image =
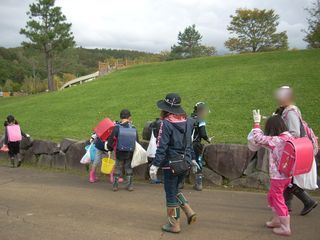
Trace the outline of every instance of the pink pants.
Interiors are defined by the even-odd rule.
[[[291,179],[285,179],[281,180],[275,179],[271,179],[270,182],[270,189],[267,196],[269,206],[273,209],[278,216],[288,216],[288,209],[285,203],[285,200],[283,194],[285,189],[287,188],[291,181]]]

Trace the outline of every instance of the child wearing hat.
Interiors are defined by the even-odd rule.
[[[158,146],[154,160],[150,169],[150,175],[151,179],[157,179],[157,172],[159,168],[163,168],[164,188],[166,195],[166,202],[168,223],[162,226],[162,230],[167,232],[178,233],[181,231],[180,224],[180,208],[183,210],[187,217],[188,225],[196,221],[196,214],[190,206],[188,201],[178,187],[185,177],[185,173],[178,175],[174,174],[172,167],[170,167],[170,162],[180,159],[184,159],[181,161],[187,161],[191,166],[192,154],[192,142],[191,137],[193,130],[193,120],[187,118],[185,112],[181,106],[181,99],[179,95],[174,93],[171,93],[166,96],[164,100],[158,101],[157,105],[161,110],[161,118],[162,120],[158,137]]]
[[[107,148],[111,151],[115,151],[116,162],[114,174],[113,191],[119,191],[119,179],[122,174],[122,170],[124,167],[126,176],[127,184],[127,191],[133,191],[133,169],[131,168],[131,164],[135,147],[136,142],[139,142],[138,135],[136,128],[132,124],[131,112],[127,109],[123,109],[120,113],[120,122],[116,125],[108,139],[107,144]]]

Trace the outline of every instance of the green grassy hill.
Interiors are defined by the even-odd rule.
[[[215,136],[216,142],[245,143],[247,134],[252,124],[251,113],[253,108],[260,108],[263,115],[269,115],[276,107],[273,97],[274,90],[281,85],[291,85],[296,91],[297,104],[301,109],[305,118],[319,135],[320,97],[320,50],[306,50],[304,51],[276,52],[205,58],[141,65],[119,71],[95,81],[58,92],[24,97],[0,99],[0,119],[4,120],[7,114],[14,114],[21,123],[23,129],[35,138],[58,140],[64,137],[86,139],[97,122],[105,116],[117,119],[120,109],[128,108],[132,111],[134,123],[141,131],[145,122],[158,116],[159,111],[154,104],[168,92],[177,92],[181,94],[185,110],[190,113],[194,104],[198,101],[206,101],[212,110],[208,122],[209,136]]]

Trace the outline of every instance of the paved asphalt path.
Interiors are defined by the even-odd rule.
[[[1,165],[0,170],[0,240],[106,240],[110,239],[119,240],[156,240],[161,239],[188,240],[192,239],[203,240],[256,240],[283,239],[272,234],[270,230],[264,227],[264,223],[270,216],[270,211],[266,206],[266,196],[262,193],[255,193],[213,190],[206,190],[202,192],[196,192],[188,188],[184,191],[198,215],[198,222],[190,227],[185,223],[186,217],[182,216],[182,232],[178,235],[161,232],[160,227],[165,221],[164,198],[163,190],[161,185],[137,184],[134,192],[128,192],[124,190],[114,193],[111,190],[111,185],[104,181],[94,184],[87,183],[87,178],[63,173],[48,172],[37,169],[24,168],[12,169]],[[292,216],[292,222],[293,236],[289,239],[306,240],[320,240],[320,207],[304,218],[298,215],[301,205],[296,201],[294,205],[294,212]]]

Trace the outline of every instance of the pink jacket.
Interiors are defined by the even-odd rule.
[[[288,179],[287,177],[280,173],[279,174],[278,168],[279,164],[286,141],[287,141],[294,138],[289,132],[285,132],[283,133],[279,136],[266,136],[260,128],[254,128],[253,130],[252,128],[253,138],[249,141],[252,141],[249,143],[266,148],[270,151],[269,158],[269,174],[271,179]]]

